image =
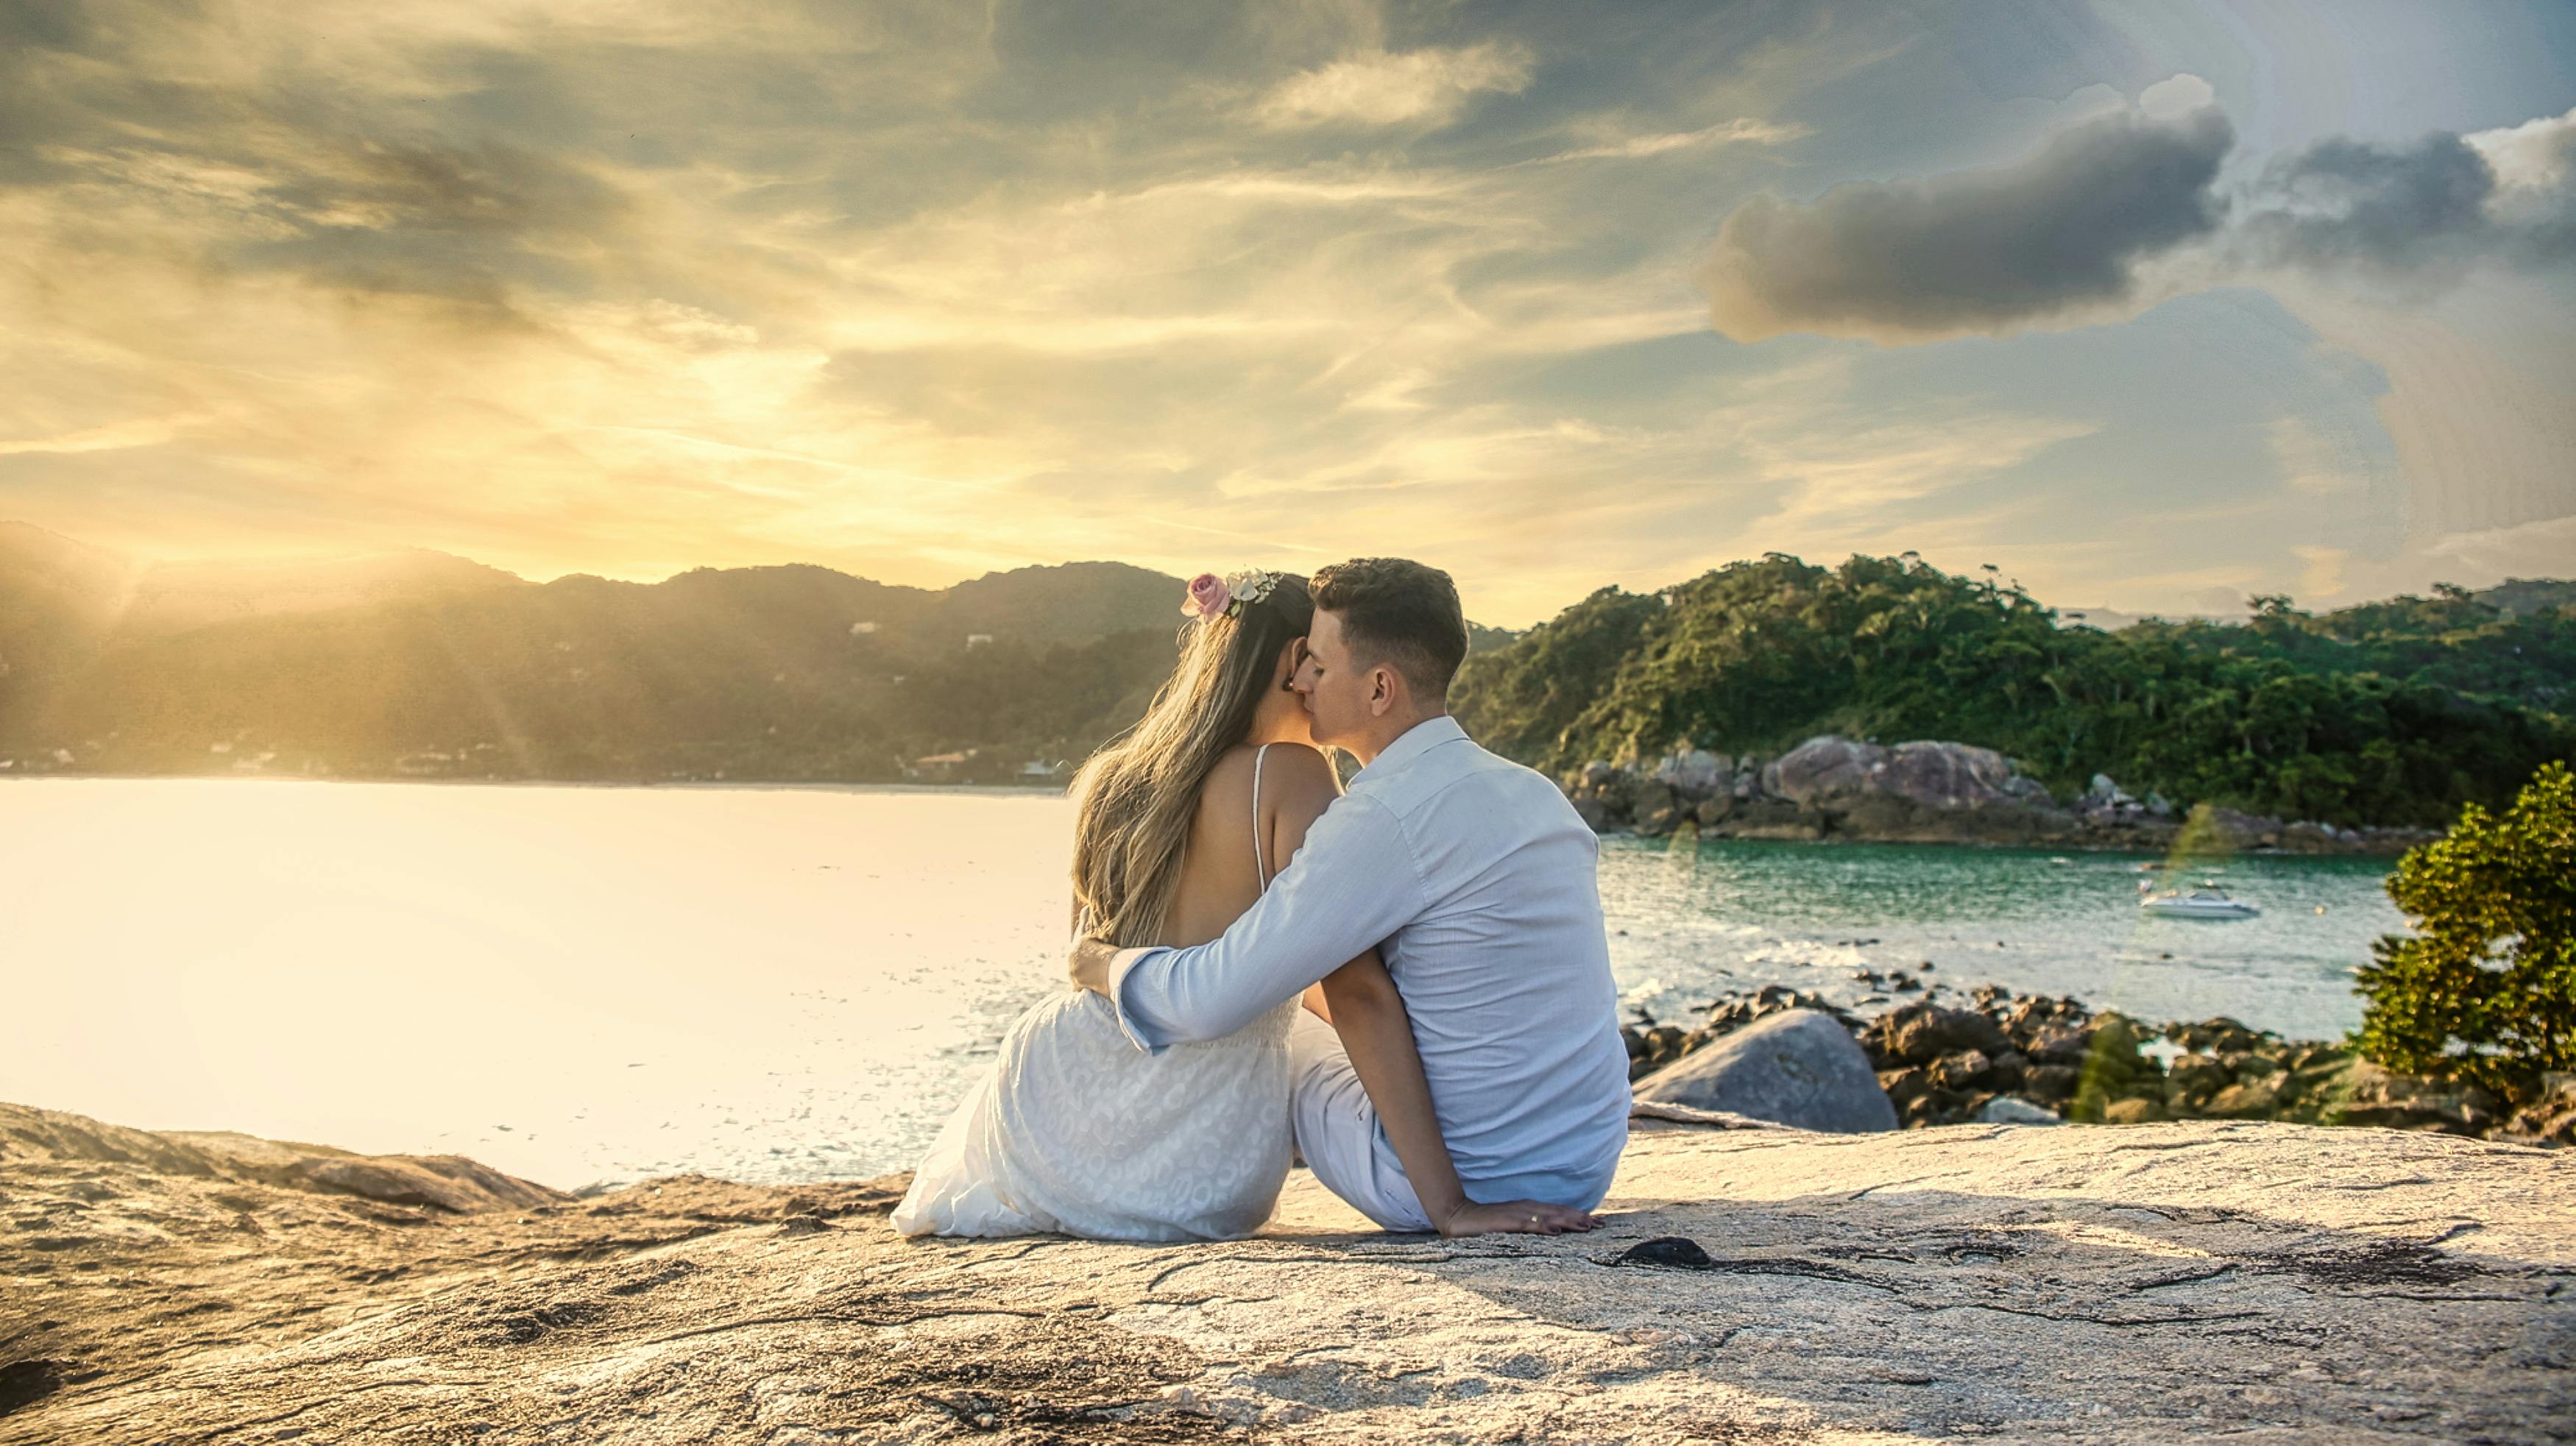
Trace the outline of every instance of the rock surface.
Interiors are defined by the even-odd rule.
[[[2159,794],[2137,799],[2106,776],[2094,775],[2089,788],[2062,802],[2019,764],[1990,749],[1957,742],[1918,739],[1889,746],[1826,735],[1807,740],[1775,758],[1687,749],[1629,769],[1595,760],[1560,780],[1577,810],[1593,829],[1662,836],[1687,826],[1705,836],[1786,840],[1837,838],[2161,851],[2176,844],[2190,826]],[[2281,820],[2218,808],[2205,811],[2194,847],[2393,856],[2441,835],[2420,828],[2342,828],[2326,823]]]
[[[1872,986],[1921,996],[1900,1004],[1873,995],[1885,1008],[1865,1020],[1816,995],[1774,984],[1714,1001],[1695,1029],[1646,1021],[1623,1029],[1635,1083],[1661,1073],[1682,1077],[1682,1066],[1746,1029],[1792,1009],[1822,1014],[1855,1037],[1900,1123],[1908,1128],[1976,1122],[2036,1123],[2045,1118],[2124,1124],[2207,1117],[2430,1130],[2530,1144],[2576,1146],[2576,1073],[2545,1076],[2536,1095],[2512,1109],[2483,1090],[2449,1081],[2394,1075],[2354,1055],[2348,1041],[2288,1040],[2226,1018],[2148,1026],[2110,1011],[2096,1013],[2075,998],[2017,994],[1982,984],[1962,998],[1904,973],[1861,972]],[[2159,1037],[2181,1050],[2168,1064],[2142,1046]]]
[[[904,1242],[880,1218],[900,1181],[783,1189],[674,1178],[589,1199],[459,1213],[10,1144],[0,1166],[10,1225],[0,1245],[0,1441],[1141,1441],[1896,1442],[1964,1435],[2011,1441],[2163,1441],[2222,1433],[2280,1441],[2563,1441],[2576,1421],[2576,1156],[2440,1135],[2202,1121],[2121,1129],[1956,1127],[1868,1137],[1639,1123],[1598,1234],[1456,1241],[1374,1234],[1300,1173],[1262,1237],[1215,1245],[1147,1247],[1062,1240]]]
[[[1682,1058],[1634,1085],[1637,1099],[1733,1113],[1811,1131],[1854,1133],[1897,1129],[1898,1119],[1864,1052],[1836,1017],[1814,1009],[1791,1009],[1772,1014]]]

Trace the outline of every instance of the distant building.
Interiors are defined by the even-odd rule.
[[[966,644],[969,649],[981,646],[990,646],[994,640],[993,635],[978,633],[967,635]]]
[[[852,636],[873,634],[878,631],[879,624],[872,620],[853,622],[850,626],[849,631]]]

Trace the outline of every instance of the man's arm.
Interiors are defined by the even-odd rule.
[[[1403,1000],[1377,953],[1369,950],[1328,976],[1319,987],[1328,1002],[1329,1016],[1426,1217],[1442,1236],[1455,1237],[1501,1232],[1554,1234],[1595,1229],[1599,1221],[1587,1211],[1527,1199],[1483,1204],[1469,1198],[1457,1174],[1439,1122]]]
[[[1150,1053],[1172,1044],[1222,1038],[1390,936],[1418,915],[1425,902],[1417,866],[1395,818],[1371,799],[1355,795],[1335,802],[1311,828],[1302,847],[1265,893],[1217,940],[1195,947],[1117,950],[1095,943],[1076,945],[1070,959],[1075,982],[1109,996],[1130,1039]]]

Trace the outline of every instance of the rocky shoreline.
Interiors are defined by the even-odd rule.
[[[1971,1435],[1999,1441],[2157,1442],[2227,1433],[2278,1441],[2555,1442],[2576,1431],[2576,1155],[2432,1134],[2203,1120],[2114,1129],[1953,1126],[1871,1136],[1819,1134],[1643,1108],[1597,1235],[1454,1240],[1377,1234],[1297,1171],[1272,1224],[1250,1240],[1162,1247],[1069,1240],[902,1241],[881,1220],[904,1179],[766,1188],[681,1176],[579,1199],[454,1158],[375,1157],[233,1135],[153,1134],[50,1111],[0,1104],[0,1443],[322,1441],[1171,1442],[1873,1443]]]
[[[2354,1052],[2345,1041],[2288,1040],[2228,1018],[2149,1024],[2066,997],[2020,994],[1984,984],[1953,1005],[1935,1000],[1950,990],[1901,971],[1871,976],[1872,986],[1915,997],[1865,1018],[1811,993],[1774,984],[1712,1002],[1700,1024],[1688,1029],[1647,1019],[1622,1029],[1640,1095],[1720,1109],[1742,1109],[1711,1076],[1723,1067],[1701,1053],[1757,1025],[1776,1029],[1788,1015],[1830,1021],[1855,1044],[1897,1124],[1909,1129],[1964,1123],[2141,1123],[2198,1119],[2257,1120],[2428,1131],[2546,1146],[2576,1145],[2576,1073],[2549,1076],[2539,1098],[2512,1110],[2481,1087],[2391,1073]]]
[[[1636,768],[1595,761],[1558,781],[1577,810],[1596,831],[1663,837],[1685,829],[1716,838],[1957,843],[2165,853],[2183,843],[2194,818],[2156,794],[2136,799],[2104,775],[2074,799],[2061,800],[2012,760],[1992,750],[1954,742],[1919,741],[1883,746],[1826,734],[1777,756],[1684,751]],[[2201,850],[2393,856],[2442,836],[2436,829],[2347,827],[2213,809],[2204,811],[2188,846]]]

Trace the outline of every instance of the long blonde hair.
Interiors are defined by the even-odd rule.
[[[1309,632],[1314,609],[1305,580],[1282,574],[1260,602],[1244,601],[1232,616],[1222,614],[1185,624],[1176,668],[1137,723],[1092,755],[1070,788],[1076,810],[1072,873],[1075,902],[1090,912],[1089,935],[1123,947],[1158,943],[1177,890],[1202,788],[1217,762],[1228,750],[1246,739],[1284,646]]]

